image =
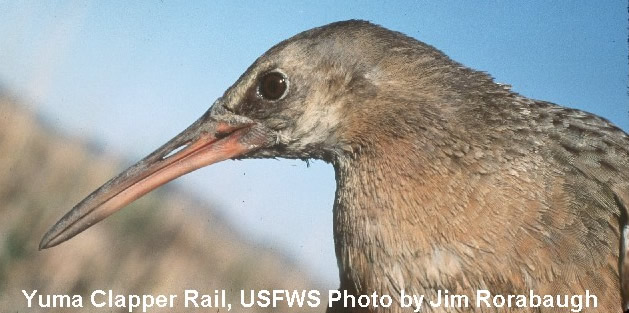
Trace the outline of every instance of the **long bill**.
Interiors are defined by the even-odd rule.
[[[205,166],[231,158],[236,158],[268,144],[269,140],[269,134],[266,128],[248,119],[234,115],[215,115],[210,110],[198,120],[161,147],[107,182],[89,195],[75,206],[66,214],[45,234],[39,246],[40,250],[55,246],[71,238],[117,211],[152,190],[180,176]]]

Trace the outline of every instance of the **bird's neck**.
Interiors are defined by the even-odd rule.
[[[335,164],[337,187],[334,208],[334,225],[335,245],[342,287],[358,293],[370,293],[374,292],[393,294],[401,288],[415,288],[419,292],[420,287],[404,282],[404,277],[414,277],[408,273],[416,270],[406,267],[417,259],[416,255],[429,255],[434,252],[434,247],[445,246],[453,240],[448,231],[456,232],[457,218],[465,217],[456,203],[456,195],[452,194],[456,184],[466,180],[466,173],[459,170],[445,150],[430,146],[437,140],[426,140],[424,145],[416,136],[412,142],[400,138],[387,144],[386,140],[376,140],[380,145],[368,149],[355,158],[339,159]],[[459,150],[470,149],[461,143],[450,142],[450,153],[456,154]],[[446,254],[443,262],[449,262]],[[423,271],[429,269],[420,265]]]
[[[443,277],[460,277],[470,267],[500,266],[497,262],[468,261],[465,257],[466,249],[461,242],[473,242],[476,250],[493,250],[493,236],[503,231],[506,224],[502,222],[507,215],[491,219],[483,219],[486,215],[495,214],[490,208],[501,208],[500,215],[512,208],[501,207],[506,195],[491,188],[502,182],[496,180],[496,172],[513,170],[486,147],[491,143],[494,147],[508,144],[506,139],[500,144],[481,130],[489,128],[470,116],[500,115],[500,98],[506,103],[511,95],[502,88],[496,87],[495,105],[473,95],[456,97],[419,98],[415,101],[390,97],[391,105],[379,110],[383,105],[363,106],[372,109],[357,116],[348,115],[347,119],[357,122],[341,133],[348,144],[333,162],[335,168],[337,185],[334,209],[334,240],[342,287],[359,294],[396,294],[400,289],[413,290],[418,294],[434,291],[434,286],[456,286],[456,282],[444,280]],[[477,229],[495,229],[491,234],[481,234]],[[511,201],[516,207],[525,208],[528,204]],[[518,173],[513,180],[525,179],[524,173]],[[466,103],[480,103],[484,106],[465,106]],[[453,102],[452,106],[442,105],[446,101]],[[478,225],[473,230],[469,225]]]

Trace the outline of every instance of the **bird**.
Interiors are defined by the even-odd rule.
[[[590,292],[597,296],[596,306],[583,309],[588,312],[621,312],[629,308],[629,266],[627,262],[627,210],[629,206],[629,135],[607,120],[590,113],[523,96],[489,75],[458,63],[433,46],[368,21],[347,20],[309,29],[277,44],[261,56],[195,122],[171,140],[94,191],[69,211],[44,235],[39,249],[51,248],[75,236],[160,185],[199,168],[228,159],[283,158],[307,160],[316,159],[332,164],[335,172],[336,188],[333,210],[333,231],[340,283],[339,290],[355,296],[405,293],[439,297],[439,291],[472,296],[480,289],[499,294],[581,295]],[[496,308],[488,307],[448,308],[425,306],[423,312],[466,312],[567,312],[557,307]],[[408,312],[403,307],[349,307],[334,303],[326,312]]]

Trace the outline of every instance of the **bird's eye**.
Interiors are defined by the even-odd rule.
[[[264,75],[260,80],[258,88],[258,92],[261,97],[267,100],[277,100],[283,97],[287,91],[288,83],[286,77],[282,73],[276,72],[271,72]]]

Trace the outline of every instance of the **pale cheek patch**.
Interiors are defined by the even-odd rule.
[[[338,111],[336,105],[329,106],[323,105],[312,105],[306,110],[297,123],[297,127],[294,132],[298,145],[302,147],[313,144],[318,144],[326,142],[332,133],[332,131],[338,124],[340,119],[337,113]]]

